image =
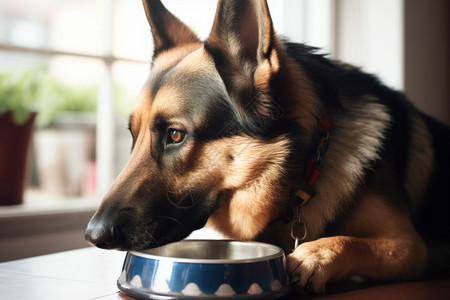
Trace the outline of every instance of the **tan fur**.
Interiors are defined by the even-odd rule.
[[[221,206],[210,218],[209,223],[221,232],[232,238],[243,240],[254,239],[264,228],[270,222],[279,216],[283,207],[285,190],[281,189],[285,180],[282,166],[288,153],[287,141],[280,137],[270,143],[259,141],[249,137],[235,137],[213,143],[214,147],[219,150],[222,160],[231,155],[235,158],[228,164],[219,164],[217,170],[223,178],[222,189],[226,191],[220,200]]]
[[[168,68],[176,64],[185,58],[189,54],[203,46],[201,43],[192,43],[190,44],[186,44],[175,48],[171,48],[159,54],[157,60],[155,60],[152,69],[152,76],[150,80]]]
[[[270,58],[270,61],[268,60],[263,61],[256,69],[254,73],[254,83],[255,87],[261,90],[267,92],[271,90],[269,85],[270,81],[274,74],[278,72],[280,67],[279,62],[278,56],[276,51],[273,51]]]

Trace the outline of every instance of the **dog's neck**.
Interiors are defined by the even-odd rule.
[[[325,114],[321,123],[321,137],[314,152],[310,156],[306,169],[305,175],[296,188],[291,191],[290,196],[285,209],[277,220],[273,221],[256,239],[265,242],[275,242],[266,238],[270,236],[281,236],[278,234],[273,235],[273,232],[284,232],[282,240],[276,242],[287,251],[291,252],[292,246],[297,247],[299,243],[309,240],[307,224],[300,218],[300,208],[314,197],[315,193],[315,189],[314,184],[321,174],[322,168],[322,161],[328,146],[329,133],[331,126],[331,122],[328,114]]]

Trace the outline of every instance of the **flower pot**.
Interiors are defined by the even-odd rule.
[[[93,165],[95,153],[95,114],[89,113],[72,112],[63,114],[53,122],[50,126],[36,130],[34,137],[34,150],[39,184],[40,190],[50,193],[69,197],[90,196],[95,192],[85,190],[86,182],[88,173],[91,177],[90,181],[95,180],[95,171]],[[90,187],[92,191],[96,187]]]
[[[27,171],[30,143],[33,130],[36,113],[32,113],[27,122],[21,125],[14,123],[11,112],[8,112],[0,116],[0,205],[15,205],[23,203],[23,196]]]

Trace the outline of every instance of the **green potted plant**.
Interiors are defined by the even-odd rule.
[[[23,203],[23,196],[28,159],[28,153],[36,115],[36,106],[38,99],[41,86],[40,79],[42,74],[40,70],[24,71],[20,76],[9,72],[0,73],[0,205],[14,205]]]

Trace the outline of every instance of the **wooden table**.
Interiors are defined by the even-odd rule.
[[[115,283],[120,273],[125,255],[125,252],[110,251],[93,248],[80,249],[7,262],[0,264],[0,299],[9,299],[13,300],[20,299],[100,299],[131,299],[119,293]]]
[[[120,292],[116,286],[116,281],[120,273],[125,254],[124,252],[102,250],[94,248],[81,249],[8,262],[0,263],[0,299],[16,300],[23,299],[29,300],[50,299],[83,299],[114,300],[133,299]],[[359,286],[344,284],[334,284],[329,287],[328,295],[310,296],[297,296],[292,298],[297,299],[380,299],[384,300],[393,299],[450,299],[450,280],[438,280],[434,281],[424,281],[365,286]]]

